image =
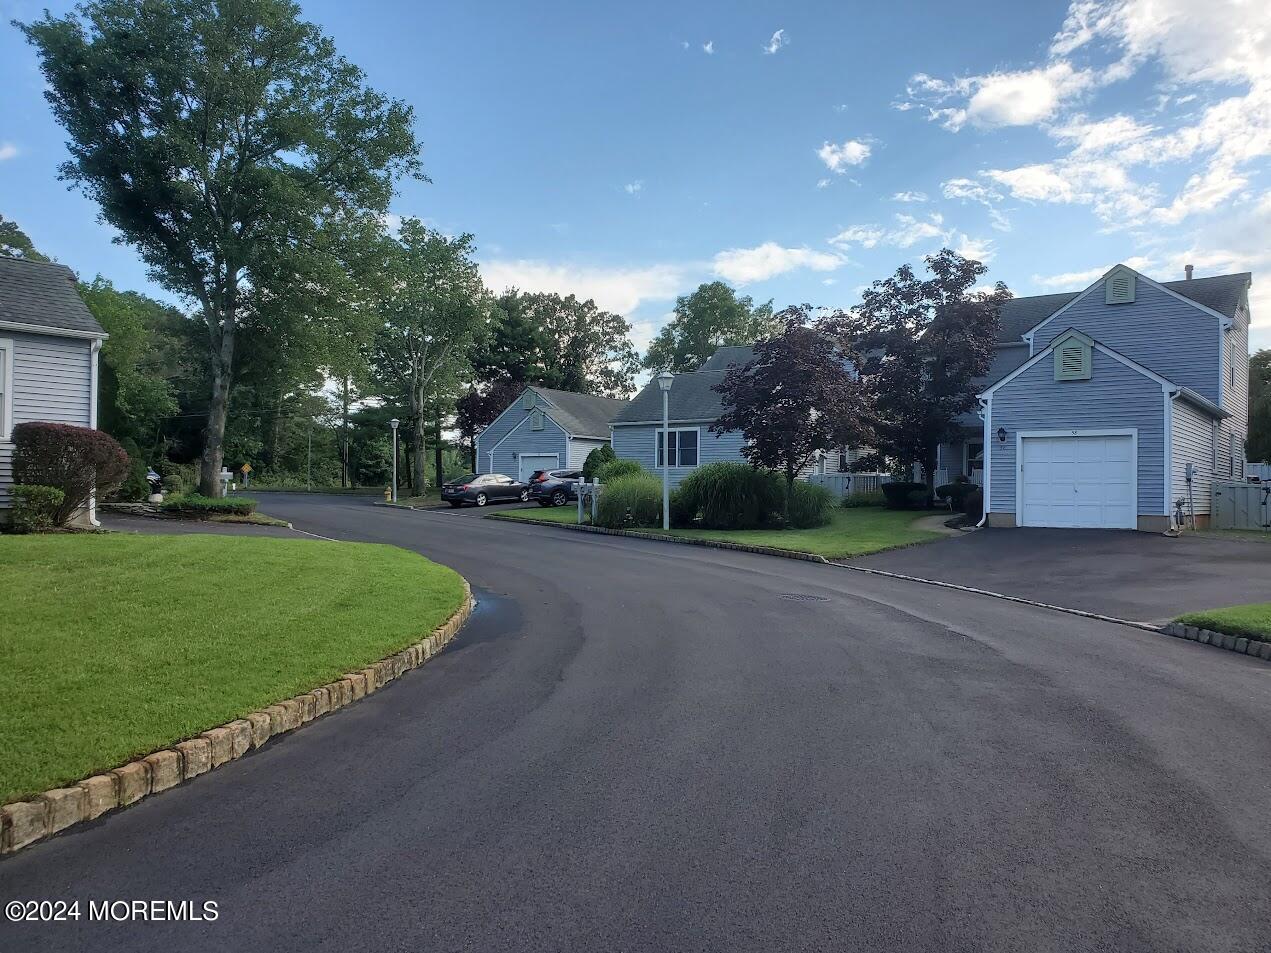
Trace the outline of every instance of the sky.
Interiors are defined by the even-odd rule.
[[[379,90],[413,104],[428,182],[405,181],[391,209],[451,233],[472,232],[487,285],[576,294],[628,317],[641,350],[667,319],[676,299],[706,280],[723,279],[757,300],[849,308],[867,284],[946,245],[982,261],[1018,295],[1082,289],[1119,261],[1159,280],[1179,279],[1190,262],[1198,276],[1252,270],[1253,347],[1271,347],[1271,6],[1267,0],[1076,0],[1072,2],[749,2],[734,0],[621,4],[588,0],[449,2],[309,0],[301,8]],[[115,243],[92,203],[56,178],[66,138],[46,107],[35,55],[8,21],[68,11],[68,2],[0,0],[0,213],[17,221],[43,250],[89,278],[100,272],[121,287],[157,292],[133,250]]]

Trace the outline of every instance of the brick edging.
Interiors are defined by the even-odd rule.
[[[10,854],[76,824],[95,819],[116,808],[125,807],[231,762],[277,737],[347,705],[384,686],[401,675],[424,664],[444,648],[470,616],[475,604],[469,583],[463,579],[464,598],[461,607],[427,637],[364,668],[315,689],[284,700],[106,772],[85,779],[67,787],[52,789],[28,801],[12,802],[0,808],[0,854]]]
[[[1271,662],[1271,641],[1264,641],[1201,628],[1179,622],[1171,622],[1161,627],[1160,631],[1168,635],[1213,646],[1230,651],[1266,660]]]

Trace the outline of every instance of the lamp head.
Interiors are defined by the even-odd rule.
[[[656,377],[660,389],[664,392],[668,392],[671,388],[675,376],[670,371],[664,371]]]
[[[394,430],[398,429],[400,421],[396,418],[394,418],[389,421],[390,427]]]

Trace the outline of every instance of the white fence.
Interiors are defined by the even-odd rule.
[[[889,474],[875,473],[842,473],[810,474],[807,479],[811,483],[823,486],[838,496],[845,497],[855,493],[874,492],[880,490],[883,483],[891,482],[893,477]]]
[[[1226,482],[1214,482],[1212,489],[1211,526],[1220,529],[1239,529],[1271,531],[1271,483],[1257,484]]]

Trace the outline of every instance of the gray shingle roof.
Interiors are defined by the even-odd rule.
[[[104,334],[103,330],[76,291],[74,273],[64,265],[0,256],[0,320],[45,328]]]
[[[722,382],[727,373],[726,369],[708,371],[704,370],[676,375],[670,391],[669,410],[671,420],[715,420],[722,411],[722,397],[711,389],[715,384]],[[653,421],[662,421],[662,396],[656,378],[650,381],[613,420],[614,424]]]
[[[532,388],[554,406],[548,414],[564,429],[573,436],[607,437],[609,433],[609,421],[630,402],[626,400],[538,387]]]
[[[754,347],[747,345],[740,346],[719,346],[715,352],[698,370],[704,371],[727,370],[730,365],[745,365],[754,359]]]

